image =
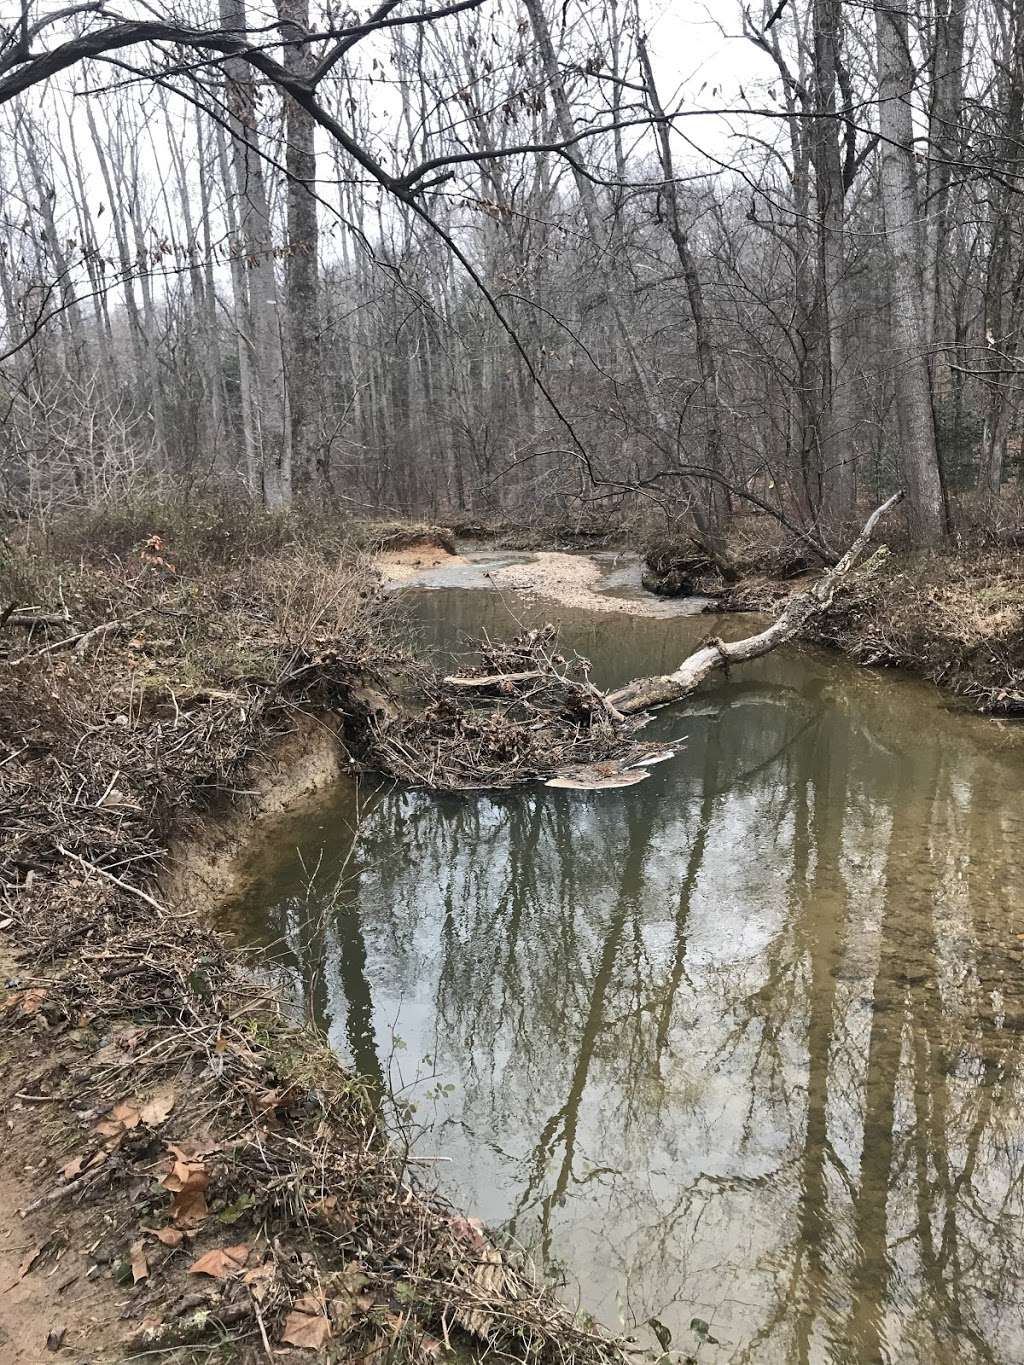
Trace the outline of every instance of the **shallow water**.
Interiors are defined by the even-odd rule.
[[[255,896],[235,906],[230,921],[252,940],[283,943],[283,957],[342,1056],[417,1107],[418,1152],[456,1202],[517,1237],[609,1326],[659,1319],[673,1332],[673,1349],[702,1362],[1019,1362],[1024,1360],[1024,824],[1021,731],[952,710],[935,691],[901,676],[859,670],[823,652],[795,648],[754,663],[656,722],[661,733],[688,736],[682,752],[636,788],[594,793],[536,790],[460,798],[397,790],[340,790],[279,841]],[[556,616],[605,684],[665,669],[708,633],[748,634],[751,622],[735,618],[635,618],[528,605],[467,586],[409,595],[423,639],[448,647],[484,627],[495,634]]]

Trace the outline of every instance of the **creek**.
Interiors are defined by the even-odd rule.
[[[365,783],[338,785],[258,849],[258,874],[225,913],[242,940],[271,946],[340,1055],[414,1112],[417,1167],[459,1206],[526,1245],[567,1295],[614,1329],[656,1319],[672,1333],[672,1350],[702,1362],[1013,1363],[1024,1360],[1024,735],[1012,726],[964,713],[932,688],[893,673],[871,672],[817,649],[792,647],[743,668],[655,719],[652,733],[686,738],[677,755],[636,788],[588,793],[532,788],[455,797]],[[517,557],[479,555],[470,564],[423,574],[401,590],[420,647],[450,652],[464,639],[559,619],[565,644],[588,656],[601,686],[669,669],[707,634],[748,635],[750,619],[696,616],[677,603],[653,617],[565,608],[497,592],[483,570]],[[634,567],[604,560],[606,591],[636,596]]]

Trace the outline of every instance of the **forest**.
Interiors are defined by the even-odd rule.
[[[219,10],[130,18],[100,4],[26,16],[8,31],[0,64],[4,148],[1,264],[4,421],[0,470],[7,503],[24,510],[118,498],[141,481],[185,491],[222,483],[273,509],[305,496],[354,513],[559,515],[582,502],[610,516],[635,508],[693,526],[702,545],[721,552],[733,514],[768,510],[815,552],[833,552],[858,503],[905,485],[907,524],[915,544],[939,542],[963,515],[998,520],[1021,457],[1016,413],[1024,260],[1018,228],[1024,16],[1014,0],[940,0],[905,11],[829,0],[751,7],[684,7],[684,28],[628,2],[550,9],[471,1],[414,12],[388,3],[360,22],[292,0],[267,13],[224,0]],[[676,43],[694,32],[725,60],[690,71]]]

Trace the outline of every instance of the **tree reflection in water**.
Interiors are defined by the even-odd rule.
[[[335,1045],[378,1084],[400,1085],[431,1124],[423,1150],[452,1157],[445,1180],[459,1199],[566,1270],[588,1306],[610,1323],[659,1317],[698,1359],[762,1362],[1007,1362],[1024,1360],[1022,1051],[1021,748],[994,724],[947,713],[926,688],[853,670],[812,652],[773,657],[661,724],[689,735],[685,751],[639,788],[591,795],[546,791],[457,799],[394,791],[372,802],[339,888],[332,887],[330,839],[311,893],[301,892],[300,861],[284,850],[269,900],[250,911],[253,934],[283,938]],[[631,622],[626,659],[620,638],[604,645],[583,617],[575,621],[599,676],[655,669],[692,623]],[[710,1326],[704,1342],[690,1327],[695,1318]],[[454,1091],[437,1094],[433,1072]]]

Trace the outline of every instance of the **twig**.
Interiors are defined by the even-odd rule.
[[[92,863],[58,843],[55,848],[64,856],[73,859],[86,869],[105,878],[126,892],[137,897],[152,907],[156,912],[159,918],[163,919],[169,913],[162,905],[147,893],[118,878],[104,869]]]
[[[97,1177],[98,1172],[94,1170],[89,1172],[66,1184],[58,1187],[41,1196],[19,1211],[19,1216],[23,1218],[52,1203],[56,1202],[63,1197],[76,1192],[90,1183]]]

